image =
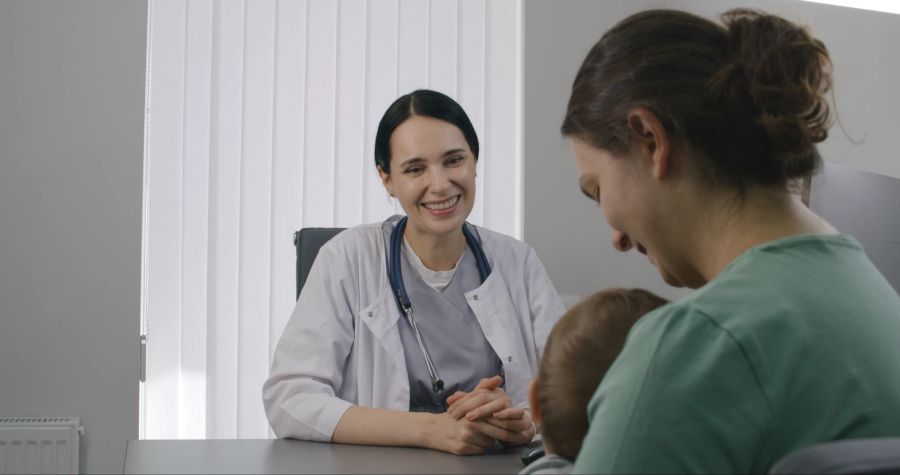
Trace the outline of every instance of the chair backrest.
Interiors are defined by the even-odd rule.
[[[898,208],[900,201],[900,179],[854,169],[829,162],[825,162],[821,172],[812,178],[809,203],[811,209],[834,225],[841,232],[852,235],[861,243],[870,259],[896,291],[900,294],[900,224]]]
[[[849,475],[860,474],[900,474],[900,438],[872,438],[868,439],[851,439],[825,443],[801,449],[784,457],[773,466],[769,473],[782,475],[797,474],[845,474]]]
[[[293,237],[296,250],[296,298],[299,298],[300,293],[321,246],[346,228],[304,228],[295,232]]]

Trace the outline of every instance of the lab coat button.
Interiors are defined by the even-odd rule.
[[[369,317],[373,317],[373,312],[369,311],[371,312],[368,312],[367,316]]]
[[[512,362],[512,356],[508,356],[507,359],[508,362]]]
[[[474,295],[473,296],[473,300],[477,300],[476,301],[478,300],[478,295],[476,294]]]

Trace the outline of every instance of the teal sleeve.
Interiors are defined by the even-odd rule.
[[[590,427],[575,465],[574,473],[745,473],[765,471],[763,439],[772,421],[771,410],[759,382],[758,370],[752,367],[744,350],[732,336],[704,314],[687,308],[668,306],[644,317],[633,330],[623,351],[603,380],[588,406]]]

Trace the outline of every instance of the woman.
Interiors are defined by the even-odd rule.
[[[575,80],[561,133],[570,139],[583,192],[598,203],[614,231],[613,245],[622,252],[633,248],[646,255],[667,282],[699,289],[688,297],[648,314],[634,326],[623,351],[598,388],[589,406],[590,428],[575,466],[575,472],[657,473],[670,472],[764,473],[781,457],[801,447],[836,439],[900,435],[900,298],[871,263],[854,237],[844,235],[803,205],[792,184],[814,172],[820,161],[815,144],[826,138],[830,116],[824,96],[830,86],[829,58],[825,46],[803,29],[779,17],[755,11],[733,10],[722,15],[724,26],[684,12],[656,10],[630,16],[606,33],[588,54]]]
[[[377,171],[387,192],[398,200],[407,215],[345,230],[321,248],[275,353],[270,375],[262,390],[269,422],[278,436],[358,444],[421,446],[459,454],[479,453],[499,442],[511,446],[529,441],[536,432],[526,408],[528,382],[535,372],[546,337],[564,309],[540,261],[530,247],[511,238],[465,222],[475,200],[475,174],[479,148],[476,133],[463,109],[445,94],[421,89],[397,99],[385,112],[376,134],[375,157]]]

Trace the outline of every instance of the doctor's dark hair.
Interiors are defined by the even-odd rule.
[[[541,415],[541,432],[545,445],[555,454],[574,460],[580,450],[588,429],[587,407],[600,382],[623,348],[628,334],[635,322],[649,312],[669,302],[647,290],[614,288],[594,293],[569,309],[554,326],[549,336],[539,365],[537,391]]]
[[[390,137],[397,127],[411,117],[416,116],[426,116],[447,122],[457,127],[462,133],[477,162],[479,153],[479,144],[476,132],[468,116],[459,104],[447,95],[431,90],[421,89],[401,96],[390,105],[382,117],[377,130],[374,147],[375,163],[384,173],[389,173],[391,153],[390,146]]]
[[[824,96],[831,87],[831,63],[825,46],[805,29],[778,16],[755,10],[737,9],[721,14],[722,25],[688,13],[671,10],[653,10],[631,15],[606,32],[589,52],[576,76],[561,133],[620,156],[629,150],[631,132],[626,120],[629,110],[640,106],[655,114],[676,145],[683,145],[699,153],[705,177],[731,186],[742,193],[749,184],[784,188],[792,179],[810,175],[821,163],[815,144],[825,140],[830,123],[829,108]]]

